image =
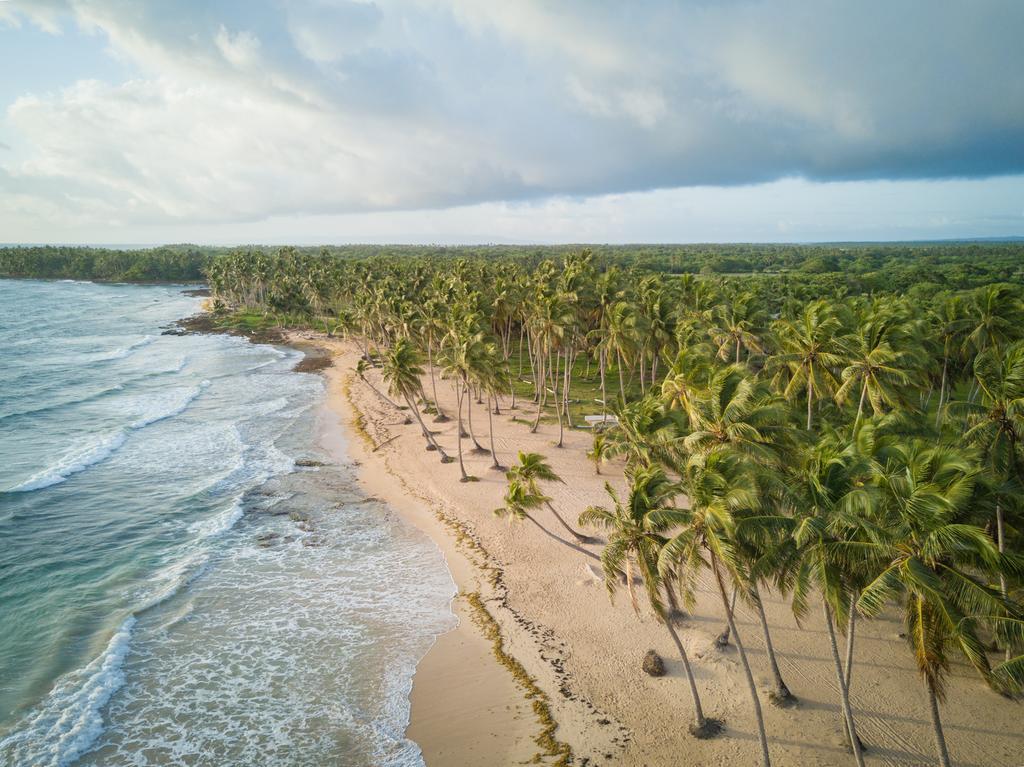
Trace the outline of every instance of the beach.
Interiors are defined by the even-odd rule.
[[[642,603],[636,613],[624,588],[612,602],[593,562],[527,524],[495,518],[506,485],[503,474],[490,468],[491,455],[471,452],[472,440],[462,441],[467,471],[479,481],[460,484],[458,464],[441,465],[437,453],[425,451],[421,431],[368,385],[386,391],[378,370],[367,370],[365,382],[354,373],[359,354],[354,345],[312,333],[295,333],[291,341],[325,348],[335,362],[326,372],[328,406],[347,435],[348,450],[363,488],[425,532],[443,552],[460,594],[452,602],[460,626],[439,638],[418,666],[413,682],[411,720],[406,735],[419,744],[428,765],[548,763],[647,765],[731,765],[757,762],[756,729],[736,647],[716,648],[714,641],[726,621],[719,593],[706,578],[697,584],[697,606],[675,623],[691,658],[707,714],[725,722],[725,733],[713,740],[696,740],[686,732],[692,713],[680,662],[667,631]],[[762,699],[774,759],[778,764],[827,765],[852,763],[844,738],[834,669],[818,602],[798,626],[787,600],[775,593],[762,594],[783,675],[800,705],[785,710],[768,704],[770,680],[759,623],[752,607],[739,603],[735,615]],[[931,764],[934,749],[926,699],[900,624],[889,615],[858,624],[851,696],[868,764]],[[603,482],[623,491],[622,466],[614,462],[603,465],[599,477],[585,454],[592,438],[586,430],[566,430],[564,449],[556,448],[557,425],[542,422],[535,435],[528,430],[533,403],[519,402],[515,412],[504,401],[493,422],[498,459],[508,465],[519,450],[543,453],[564,482],[544,485],[555,507],[571,522],[590,504],[610,504]],[[963,664],[954,664],[942,716],[953,759],[960,765],[1015,765],[1024,742],[1017,706],[986,688]],[[456,456],[456,398],[448,382],[437,381],[441,407],[453,418],[445,424],[426,421],[447,453]],[[665,660],[666,676],[649,677],[641,670],[642,657],[652,648]],[[485,406],[474,405],[474,430],[482,446],[490,445]],[[537,517],[546,526],[555,520],[544,510]]]

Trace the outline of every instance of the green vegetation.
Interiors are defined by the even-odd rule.
[[[226,249],[204,248],[186,245],[176,245],[140,250],[128,250],[67,246],[31,246],[0,248],[0,277],[70,279],[121,282],[168,282],[185,283],[204,282],[206,269],[215,253],[225,253]]]

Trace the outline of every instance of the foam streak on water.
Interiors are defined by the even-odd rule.
[[[378,504],[363,502],[349,466],[295,472],[296,458],[331,459],[313,442],[324,388],[320,377],[291,372],[298,353],[220,336],[163,336],[162,327],[198,308],[179,288],[0,280],[0,345],[15,350],[0,371],[0,618],[0,761],[4,766],[297,764],[421,765],[418,747],[404,738],[412,671],[436,635],[454,621],[447,604],[454,588],[437,549]],[[32,327],[32,343],[22,343],[24,327]]]

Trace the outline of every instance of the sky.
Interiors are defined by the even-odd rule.
[[[0,242],[136,243],[331,243],[792,242],[1024,236],[1024,2],[1009,0],[641,0],[625,3],[606,0],[174,0],[0,0]]]

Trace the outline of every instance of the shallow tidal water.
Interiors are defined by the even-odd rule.
[[[0,280],[0,633],[0,765],[422,765],[418,746],[404,739],[412,672],[436,636],[455,622],[448,605],[455,588],[437,547],[379,502],[360,493],[351,467],[324,448],[323,441],[344,439],[327,421],[321,377],[291,372],[301,353],[223,336],[161,335],[170,322],[199,309],[180,287]],[[296,467],[296,460],[324,462],[322,467]]]

